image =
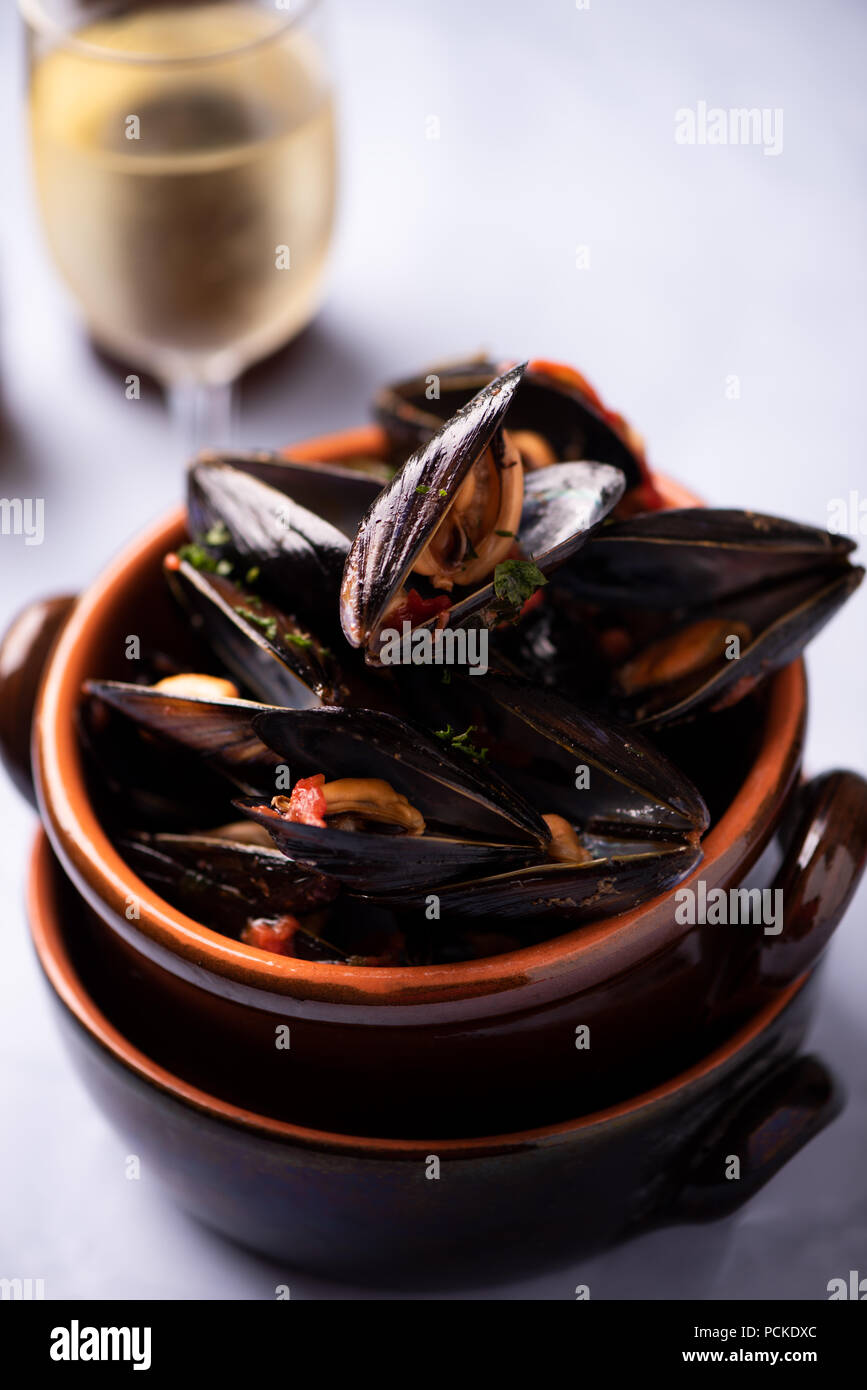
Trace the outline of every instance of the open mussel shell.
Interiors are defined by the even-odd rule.
[[[164,569],[173,594],[186,611],[192,623],[237,682],[267,704],[294,707],[306,707],[339,702],[343,694],[340,672],[330,652],[308,630],[273,604],[248,591],[227,577],[202,570],[175,556],[168,557]]]
[[[623,495],[626,481],[622,471],[605,463],[592,462],[564,462],[529,474],[525,479],[524,506],[518,538],[522,552],[547,573],[560,565],[592,536]]]
[[[530,361],[503,423],[512,434],[527,435],[542,440],[551,461],[596,460],[610,464],[623,471],[629,489],[649,483],[648,471],[641,452],[628,441],[579,374],[569,367],[543,361]],[[387,430],[398,455],[416,449],[434,435],[442,423],[503,370],[493,362],[482,357],[463,362],[445,364],[384,388],[375,396],[374,414]],[[647,505],[658,505],[652,486]],[[431,385],[435,381],[438,394],[433,395]]]
[[[240,582],[254,582],[247,577],[253,572],[257,588],[287,610],[322,617],[333,625],[333,608],[350,544],[346,536],[318,514],[297,503],[288,494],[264,482],[251,473],[208,457],[194,462],[188,470],[187,510],[189,528],[196,542],[234,565],[234,577]]]
[[[601,919],[632,909],[637,905],[668,891],[688,877],[701,861],[701,850],[682,844],[658,844],[634,853],[613,855],[578,864],[547,863],[488,877],[447,884],[436,890],[442,917],[467,916],[532,921],[544,918],[559,919],[564,927]],[[401,906],[414,906],[411,898],[398,895],[392,900]]]
[[[521,365],[491,383],[443,425],[434,438],[410,457],[390,484],[379,495],[363,519],[346,560],[341,587],[340,618],[344,634],[351,645],[365,648],[375,659],[378,634],[389,609],[395,604],[414,566],[449,511],[469,470],[494,440],[524,370]]]
[[[568,583],[570,591],[587,600],[609,605],[675,608],[704,605],[759,586],[764,586],[809,571],[843,567],[855,544],[849,538],[784,519],[743,510],[688,508],[646,513],[623,522],[608,522],[558,576],[558,583]]]
[[[156,741],[95,694],[85,690],[76,714],[77,729],[89,791],[100,817],[114,828],[128,826],[181,830],[193,824],[209,826],[229,810],[229,790],[221,773],[206,765],[193,752]]]
[[[552,573],[580,548],[602,523],[623,495],[626,481],[621,471],[608,465],[589,462],[554,464],[545,469],[525,475],[523,512],[516,540],[523,559],[534,564],[544,576]],[[503,606],[492,581],[457,600],[447,612],[448,625],[453,628],[475,624],[487,625],[517,615]],[[435,618],[418,626],[434,629]]]
[[[521,794],[544,814],[557,813],[593,835],[697,839],[709,825],[709,814],[701,794],[674,764],[638,732],[591,711],[584,711],[555,692],[524,681],[491,674],[480,680],[462,680],[454,690],[454,698],[469,697],[478,702],[479,714],[467,705],[465,715],[482,726],[481,740],[491,742],[491,759]]]
[[[336,878],[350,890],[364,894],[388,894],[409,890],[420,895],[435,891],[440,884],[474,874],[490,874],[538,860],[542,851],[531,846],[460,839],[426,833],[411,837],[351,830],[331,829],[288,821],[267,803],[238,800],[235,807],[267,829],[277,847],[295,863]]]
[[[496,364],[485,356],[481,355],[474,358],[432,365],[427,371],[385,386],[376,393],[373,402],[373,417],[385,428],[395,454],[402,460],[424,444],[441,428],[442,424],[464,406],[487,384],[497,377],[499,370]]]
[[[427,824],[454,834],[526,845],[544,846],[550,835],[540,815],[486,766],[474,763],[467,755],[449,753],[443,743],[401,720],[373,709],[326,709],[268,712],[254,718],[254,731],[289,765],[292,779],[323,773],[328,781],[344,778],[377,778],[386,781],[421,813]],[[405,854],[414,854],[418,839],[404,840]]]
[[[334,464],[293,461],[289,454],[261,450],[255,451],[223,454],[201,453],[193,466],[200,484],[203,469],[209,466],[222,465],[249,475],[285,496],[347,537],[354,535],[364,515],[384,485],[384,481],[354,469]],[[203,534],[208,529],[204,509],[199,517]]]
[[[253,729],[253,717],[274,708],[253,701],[224,699],[214,700],[174,694],[151,687],[111,681],[87,681],[84,693],[107,704],[149,732],[200,755],[208,765],[229,778],[243,792],[253,795],[274,786],[274,771],[280,764],[280,757],[266,746]]]
[[[631,721],[655,729],[691,716],[703,709],[722,710],[749,694],[763,678],[794,660],[862,582],[864,570],[847,565],[842,571],[820,571],[799,575],[785,582],[734,596],[675,627],[652,644],[653,663],[662,673],[676,652],[678,677],[638,688],[628,674],[642,659],[641,652],[622,668],[619,677],[620,693]],[[717,633],[708,651],[703,635],[709,628]],[[697,652],[691,669],[683,670],[691,648]],[[739,654],[728,656],[732,637],[737,637]],[[685,663],[679,659],[686,652]]]
[[[157,833],[128,836],[117,845],[132,869],[172,905],[207,926],[237,935],[250,918],[273,917],[288,914],[303,916],[327,907],[339,894],[339,885],[292,863],[272,845],[251,844],[214,835]]]

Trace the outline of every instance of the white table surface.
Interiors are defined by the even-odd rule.
[[[375,384],[434,359],[486,346],[504,355],[544,355],[576,362],[646,432],[653,461],[719,504],[750,506],[825,525],[830,500],[864,486],[865,397],[863,379],[865,305],[862,72],[867,13],[855,0],[727,0],[592,0],[588,11],[567,0],[374,0],[364,5],[334,3],[342,111],[343,195],[328,303],[312,331],[244,382],[242,440],[267,446],[362,421]],[[241,1253],[176,1212],[148,1182],[124,1179],[124,1146],[87,1099],[61,1048],[27,935],[21,886],[35,819],[3,780],[0,897],[5,907],[0,1040],[0,1276],[44,1278],[48,1297],[266,1299],[287,1281],[295,1298],[376,1299],[378,1290],[328,1284]],[[0,621],[33,596],[82,587],[128,537],[180,497],[180,462],[155,388],[136,403],[125,401],[121,371],[95,358],[49,265],[31,209],[24,151],[20,36],[11,5],[1,7],[4,276],[2,300],[4,430],[0,492],[46,499],[46,538],[41,548],[0,537]],[[667,1231],[529,1282],[442,1296],[568,1299],[579,1281],[597,1298],[823,1298],[828,1279],[867,1268],[867,1102],[864,923],[867,892],[862,888],[832,948],[810,1047],[831,1065],[848,1090],[847,1110],[741,1213],[712,1227]],[[811,647],[810,769],[867,765],[864,592]],[[754,147],[684,147],[674,142],[674,111],[706,100],[709,106],[783,108],[784,148],[775,158]],[[439,141],[424,138],[427,115],[441,121]],[[590,269],[576,269],[576,246],[589,246]],[[728,375],[740,377],[740,399],[726,398]]]

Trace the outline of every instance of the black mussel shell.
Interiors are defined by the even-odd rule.
[[[496,774],[463,754],[451,752],[444,743],[399,719],[379,711],[364,709],[323,709],[266,713],[254,718],[255,733],[289,765],[292,779],[323,773],[328,781],[346,777],[381,778],[411,802],[429,824],[456,835],[539,846],[547,843],[550,834],[540,816]],[[409,855],[414,841],[405,840]]]
[[[292,612],[322,618],[333,627],[334,607],[349,546],[347,537],[320,516],[295,502],[291,497],[248,472],[209,459],[196,461],[188,471],[188,524],[196,542],[235,565],[235,577],[243,583],[252,570],[257,586],[278,604]]]
[[[250,475],[269,487],[281,493],[347,537],[354,535],[364,515],[387,481],[386,477],[378,478],[348,467],[315,462],[294,462],[288,454],[268,451],[254,451],[245,453],[219,454],[201,453],[194,467],[198,469],[210,465],[223,465]]]
[[[479,680],[461,680],[454,690],[455,699],[472,696],[479,706],[465,706],[466,717],[482,727],[481,740],[490,743],[492,762],[541,813],[557,813],[589,833],[637,837],[656,836],[698,838],[709,825],[709,812],[699,792],[677,767],[641,734],[594,711],[585,711],[553,691],[528,682],[491,674]],[[586,779],[580,768],[590,770]]]
[[[140,727],[200,755],[207,765],[224,774],[242,791],[253,796],[274,786],[274,770],[280,763],[279,757],[263,743],[253,728],[252,717],[274,708],[252,701],[223,699],[215,700],[179,695],[145,686],[109,681],[87,681],[84,692],[116,709]]]
[[[204,764],[194,753],[156,741],[106,703],[85,691],[77,712],[77,731],[89,793],[100,816],[113,827],[151,827],[169,830],[184,830],[192,824],[209,826],[230,811],[229,789],[220,773]]]
[[[795,522],[750,511],[689,508],[645,513],[623,522],[608,522],[558,576],[558,583],[568,581],[571,591],[590,601],[610,605],[674,608],[703,606],[755,587],[769,585],[804,572],[844,566],[855,544],[849,538]]]
[[[702,709],[723,710],[752,692],[762,679],[799,657],[807,645],[858,587],[865,571],[848,565],[843,570],[811,572],[773,586],[736,595],[703,612],[702,620],[719,620],[719,656],[674,681],[625,694],[624,711],[635,724],[655,729],[693,716]],[[736,637],[743,623],[751,634],[740,639],[740,655],[730,658],[725,654],[729,639],[724,630],[727,626]],[[688,622],[672,626],[668,638],[684,640],[696,618],[694,614]]]
[[[443,423],[469,402],[483,387],[499,375],[499,367],[482,355],[471,359],[434,365],[428,371],[383,387],[376,394],[373,401],[373,416],[386,430],[394,452],[401,462],[411,453],[427,442],[441,427]]]
[[[390,484],[380,494],[363,519],[345,563],[341,588],[340,621],[349,644],[376,653],[377,635],[384,615],[400,592],[415,563],[446,514],[465,475],[492,441],[503,419],[523,371],[521,365],[490,384],[442,427],[436,436],[408,460]]]
[[[304,916],[328,906],[339,894],[339,884],[300,868],[274,848],[198,834],[161,834],[137,834],[119,842],[118,848],[135,872],[167,901],[202,924],[237,935],[249,919],[289,914]]]
[[[582,864],[548,863],[498,875],[442,885],[437,891],[441,916],[482,916],[508,920],[521,919],[528,922],[544,918],[561,920],[563,929],[582,922],[598,920],[629,910],[677,886],[700,864],[701,851],[688,845],[661,843],[640,852],[595,859]],[[393,900],[408,907],[413,902],[401,895]]]
[[[529,863],[541,857],[539,849],[524,845],[475,841],[428,834],[412,836],[326,828],[288,821],[267,803],[236,800],[235,806],[267,829],[277,847],[296,863],[336,878],[354,893],[383,895],[408,890],[421,895],[435,891],[440,884],[472,874],[490,874]]]
[[[265,703],[296,708],[337,703],[343,696],[342,676],[330,652],[306,628],[271,603],[221,575],[197,569],[188,562],[171,556],[165,566],[166,577],[176,598],[234,679]]]
[[[550,447],[556,460],[596,460],[615,466],[624,473],[629,489],[648,480],[644,460],[632,449],[594,401],[580,387],[567,367],[558,373],[543,363],[530,362],[503,423],[509,431],[527,431],[541,436]],[[503,369],[491,361],[479,357],[462,363],[445,364],[381,390],[374,400],[374,415],[386,429],[399,456],[423,445],[450,415],[462,407]],[[435,383],[439,394],[432,398],[431,391]]]

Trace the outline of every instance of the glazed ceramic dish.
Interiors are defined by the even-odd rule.
[[[39,802],[48,834],[68,874],[92,911],[89,928],[120,975],[136,979],[141,1012],[166,1011],[190,1039],[207,1039],[206,1057],[217,1060],[224,1095],[278,1117],[355,1133],[456,1135],[567,1118],[625,1097],[701,1055],[732,1027],[771,1000],[815,963],[848,903],[864,865],[867,788],[854,774],[838,773],[798,786],[806,699],[803,665],[798,662],[770,678],[746,725],[735,725],[729,769],[733,782],[703,843],[704,859],[686,887],[783,886],[787,908],[785,931],[775,936],[749,926],[691,926],[677,921],[670,893],[630,911],[488,959],[431,967],[362,968],[274,955],[228,938],[171,907],[135,875],[114,848],[88,797],[77,739],[76,714],[83,680],[118,675],[118,654],[129,631],[170,644],[180,627],[159,572],[162,556],[184,539],[183,516],[177,512],[135,540],[76,604],[47,663],[35,720],[34,749]],[[377,428],[321,439],[292,450],[293,457],[331,461],[384,454],[385,438]],[[6,656],[4,668],[24,710],[44,653],[45,623],[33,620],[33,654],[18,631],[18,661]],[[656,479],[669,506],[691,502],[682,489]],[[590,1048],[576,1048],[576,1029],[589,1027]],[[277,1030],[289,1026],[292,1046],[276,1048]],[[7,729],[7,754],[21,744]]]
[[[217,1231],[292,1266],[379,1283],[457,1281],[570,1259],[660,1224],[708,1220],[727,1214],[749,1198],[834,1116],[838,1105],[832,1080],[818,1060],[795,1056],[808,1019],[815,981],[798,979],[711,1054],[654,1088],[598,1113],[543,1128],[478,1137],[356,1138],[279,1121],[219,1100],[165,1065],[159,1021],[151,1016],[148,1043],[126,1033],[126,995],[107,977],[100,956],[77,931],[81,905],[40,834],[31,865],[28,900],[33,938],[74,1063],[96,1102],[148,1168],[185,1209]],[[740,1180],[726,1178],[732,1153],[741,1159]]]

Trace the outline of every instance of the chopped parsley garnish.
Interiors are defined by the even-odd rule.
[[[516,534],[515,532],[508,530],[496,530],[495,533],[497,536],[507,538],[514,538]]]
[[[424,496],[429,494],[431,490],[429,486],[419,484],[415,489],[416,494]]]
[[[216,573],[223,576],[231,575],[233,567],[229,561],[224,559],[219,560],[200,545],[195,543],[182,545],[177,552],[180,560],[185,561],[198,571],[206,573]]]
[[[475,726],[470,726],[462,733],[457,733],[449,723],[444,730],[435,731],[434,736],[441,741],[449,745],[452,750],[460,752],[477,762],[484,762],[488,757],[490,751],[487,747],[483,748],[476,747],[471,740],[471,736],[475,731]]]
[[[253,585],[258,579],[260,575],[260,568],[257,566],[253,566],[247,570],[245,577],[245,583],[248,585]]]
[[[508,560],[496,565],[493,582],[496,597],[509,607],[518,610],[542,586],[548,582],[545,576],[533,562],[514,560]]]
[[[311,648],[314,644],[312,638],[299,633],[295,633],[287,631],[283,635],[286,642],[302,648]]]
[[[247,622],[261,630],[267,640],[273,642],[277,636],[277,618],[260,616],[246,606],[236,607],[235,612]]]
[[[207,531],[204,537],[204,543],[209,546],[222,546],[228,544],[231,538],[229,531],[223,522],[217,522]]]

